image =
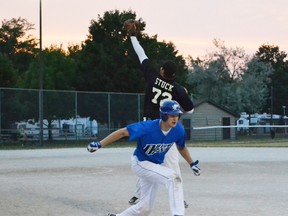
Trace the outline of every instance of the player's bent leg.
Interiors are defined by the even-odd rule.
[[[177,149],[176,144],[174,144],[169,150],[167,154],[165,156],[164,166],[170,168],[176,172],[180,178],[182,178],[179,164],[179,153]],[[139,201],[140,193],[139,179],[138,178],[136,185],[136,189],[135,194],[134,196],[130,198],[129,203],[130,205],[134,205]],[[189,207],[188,206],[186,202],[184,202],[184,203],[185,208]],[[182,184],[182,181],[180,181],[179,184]]]
[[[164,166],[152,163],[148,161],[138,161],[136,157],[132,164],[132,169],[135,173],[137,175],[142,179],[140,180],[152,182],[156,184],[163,184],[167,188],[169,196],[169,202],[172,215],[184,215],[185,210],[184,207],[183,188],[181,183],[182,179],[171,169]],[[141,197],[143,197],[142,192],[145,193],[145,189],[143,189],[141,184]],[[150,199],[155,199],[155,197],[150,197]],[[139,202],[141,202],[141,198]]]
[[[141,195],[137,204],[130,207],[119,214],[116,215],[119,216],[135,216],[150,215],[154,207],[156,194],[158,190],[158,184],[152,183],[149,181],[144,181],[141,180],[140,186],[141,190]]]

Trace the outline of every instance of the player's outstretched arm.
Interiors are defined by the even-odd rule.
[[[140,63],[142,63],[145,59],[149,59],[148,58],[146,55],[144,50],[137,39],[137,37],[135,36],[131,36],[130,39],[135,52],[137,55],[139,59]]]
[[[183,158],[185,159],[188,164],[189,164],[193,163],[193,160],[190,154],[190,152],[189,152],[187,147],[185,145],[185,147],[181,149],[182,148],[178,148],[178,150]]]
[[[129,135],[129,133],[126,127],[124,128],[118,129],[118,130],[110,134],[106,137],[100,141],[96,142],[92,142],[87,146],[87,150],[92,153],[93,152],[94,152],[101,148],[106,146],[107,145],[116,141],[119,140],[124,137],[128,137]]]

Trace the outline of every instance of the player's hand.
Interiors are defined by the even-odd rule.
[[[101,143],[99,142],[92,142],[87,146],[87,150],[91,153],[92,153],[96,151],[102,147]]]
[[[190,166],[193,172],[196,176],[199,176],[201,172],[199,167],[198,166],[199,162],[197,159],[196,161],[190,164]]]

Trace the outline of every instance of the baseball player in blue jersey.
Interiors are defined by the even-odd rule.
[[[144,106],[144,119],[155,119],[159,118],[159,108],[161,103],[165,100],[176,100],[180,105],[183,112],[188,113],[192,113],[193,111],[194,105],[188,94],[186,89],[175,81],[176,71],[176,67],[175,63],[171,61],[167,61],[162,64],[158,73],[153,67],[151,67],[149,58],[146,55],[144,50],[137,39],[132,32],[132,34],[130,37],[131,42],[135,52],[140,60],[141,70],[145,79],[146,85],[145,91]],[[179,165],[179,155],[176,146],[172,146],[172,147],[165,157],[165,161],[164,165],[174,170],[181,177],[181,173]],[[136,187],[136,193],[129,201],[130,205],[137,203],[138,199],[140,196],[139,182],[137,182]],[[183,187],[182,181],[179,181],[179,186]],[[185,202],[184,202],[186,209],[189,205]]]
[[[112,133],[99,142],[93,142],[88,145],[87,150],[91,152],[94,152],[103,147],[124,137],[129,137],[129,141],[137,141],[137,145],[132,158],[131,169],[140,179],[139,183],[141,192],[140,195],[139,202],[118,214],[109,214],[109,216],[148,216],[151,212],[154,206],[157,190],[159,185],[163,185],[168,189],[170,211],[172,216],[184,216],[185,212],[183,194],[183,188],[177,186],[176,182],[181,180],[178,174],[173,170],[167,167],[161,165],[164,161],[165,155],[173,145],[177,144],[177,149],[190,166],[196,176],[200,176],[200,170],[198,166],[198,160],[194,162],[185,144],[185,131],[182,125],[178,121],[182,112],[178,103],[172,100],[168,100],[163,102],[160,108],[160,119],[153,120],[149,120],[131,124]]]

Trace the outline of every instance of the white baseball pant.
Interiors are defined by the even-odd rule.
[[[174,144],[174,146],[173,144],[167,153],[166,153],[163,165],[169,168],[170,168],[175,171],[181,180],[182,181],[180,181],[176,183],[180,185],[177,187],[181,187],[183,191],[183,182],[181,174],[181,172],[179,164],[179,153],[176,144]],[[136,191],[135,196],[139,198],[141,194],[140,189],[140,185],[139,178],[136,184]],[[184,204],[184,201],[183,202]]]
[[[171,215],[184,215],[185,211],[184,205],[183,190],[182,185],[178,183],[182,181],[180,176],[173,170],[164,166],[147,161],[138,161],[138,157],[134,156],[132,158],[132,163],[131,167],[133,172],[140,178],[139,182],[140,190],[140,197],[139,202],[135,205],[133,205],[116,216],[146,216],[150,214],[154,207],[157,191],[160,184],[165,185],[168,191],[169,199],[169,203]]]

